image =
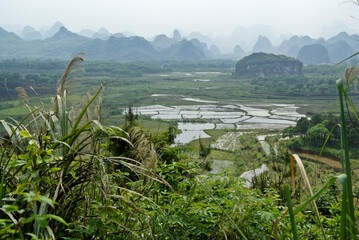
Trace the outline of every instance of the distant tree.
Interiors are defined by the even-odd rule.
[[[326,138],[329,133],[329,132],[325,127],[323,124],[317,124],[309,129],[306,134],[306,142],[307,140],[309,144],[316,147],[321,147],[324,143]]]
[[[302,138],[298,137],[297,137],[290,139],[288,143],[288,148],[296,150],[300,149],[302,146],[303,145]]]
[[[136,125],[136,122],[138,118],[138,115],[133,112],[133,110],[131,106],[129,106],[128,110],[125,115],[125,124],[124,128],[126,131]]]
[[[304,117],[300,118],[297,122],[297,124],[295,128],[296,132],[300,134],[305,134],[308,130],[310,126],[310,122],[309,121],[306,117]]]
[[[309,125],[313,126],[318,125],[316,124],[322,123],[323,119],[323,115],[319,113],[314,113],[314,114],[311,118],[311,122],[310,122],[311,124]]]
[[[282,138],[283,136],[283,138],[288,137],[292,138],[293,136],[294,134],[295,136],[296,131],[295,127],[291,126],[288,127],[283,130]]]

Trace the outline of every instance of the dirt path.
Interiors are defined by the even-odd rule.
[[[319,161],[335,168],[336,169],[341,170],[342,168],[341,164],[339,160],[335,160],[331,158],[321,156],[319,160]],[[307,153],[295,153],[297,154],[301,157],[303,157],[311,159],[317,161],[318,159],[318,155],[311,154]]]

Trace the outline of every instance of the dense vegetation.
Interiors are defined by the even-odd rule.
[[[342,129],[338,132],[334,132],[328,145],[336,146],[338,136],[342,136],[344,148],[341,161],[344,174],[335,177],[321,178],[316,185],[313,199],[309,199],[313,194],[310,186],[303,180],[307,175],[301,166],[293,173],[293,159],[284,142],[279,144],[276,155],[274,144],[267,158],[261,153],[259,144],[252,135],[240,138],[243,145],[238,153],[239,158],[267,162],[271,171],[257,178],[253,183],[254,189],[247,188],[243,179],[235,173],[225,172],[220,175],[203,175],[205,169],[187,156],[186,147],[171,147],[177,129],[171,126],[161,132],[150,131],[140,126],[136,115],[129,111],[120,127],[103,124],[102,99],[103,85],[99,87],[92,96],[86,97],[83,105],[69,106],[68,93],[70,84],[79,76],[78,64],[84,60],[77,56],[70,63],[56,85],[56,95],[49,104],[40,100],[39,105],[34,105],[26,95],[23,88],[17,88],[30,112],[21,122],[14,120],[1,121],[4,133],[0,147],[0,238],[5,239],[110,239],[295,239],[318,239],[322,238],[335,239],[355,239],[357,227],[354,215],[358,212],[353,206],[353,187],[348,147],[356,142],[355,133],[347,132],[342,95],[344,90],[341,81],[338,85],[341,107],[340,121],[337,116],[314,114],[310,121],[300,120],[296,127],[285,130],[289,134],[305,134],[304,141],[311,141],[318,146],[329,132],[327,127],[341,121]],[[205,160],[210,153],[203,145],[198,155]],[[353,112],[352,119],[357,116],[354,108],[347,107]],[[342,181],[342,185],[335,183],[336,178]],[[351,103],[347,93],[344,98]],[[289,189],[289,184],[293,190],[292,197]],[[316,198],[316,205],[311,201]],[[297,164],[302,163],[296,158]]]
[[[324,149],[324,153],[337,159],[341,158],[339,149],[341,144],[340,135],[340,121],[339,117],[332,114],[322,115],[324,114],[315,113],[310,120],[303,118],[299,119],[296,126],[285,128],[282,135],[291,137],[291,139],[288,144],[289,148],[296,150],[301,150],[319,153],[323,145],[326,144],[326,148]],[[356,146],[358,146],[359,142],[358,134],[359,124],[358,120],[355,115],[351,115],[348,108],[348,114],[346,120],[346,124],[349,128],[347,134],[348,143],[352,148],[350,149],[351,157],[355,158],[359,158],[359,152]],[[293,136],[299,136],[293,138]]]

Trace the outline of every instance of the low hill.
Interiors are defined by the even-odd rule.
[[[320,44],[310,44],[312,45],[307,45],[302,47],[299,51],[297,57],[300,60],[305,64],[311,65],[314,64],[325,64],[330,63],[329,53],[327,48]]]
[[[303,63],[296,59],[282,55],[269,54],[265,53],[254,53],[249,56],[245,57],[241,60],[237,62],[235,72],[235,76],[240,77],[262,77],[270,75],[300,74],[302,73]]]

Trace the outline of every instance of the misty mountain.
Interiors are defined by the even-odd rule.
[[[329,54],[327,48],[320,44],[315,44],[307,45],[302,47],[298,52],[297,58],[305,64],[311,65],[312,64],[316,65],[317,64],[326,64],[331,62],[329,56]]]
[[[213,44],[211,45],[209,50],[212,56],[215,57],[219,57],[221,53],[219,49],[216,45]]]
[[[333,36],[326,41],[329,45],[330,44],[334,43],[340,40],[349,41],[350,41],[351,36],[347,33],[345,32],[341,32],[337,34],[338,35]]]
[[[95,32],[89,29],[83,29],[85,30],[81,30],[81,31],[77,33],[80,35],[90,38],[92,38],[95,33]]]
[[[180,33],[176,28],[173,32],[173,39],[177,40],[178,41],[182,40],[182,37]]]
[[[192,42],[195,47],[197,47],[197,48],[202,50],[206,57],[210,57],[211,55],[210,51],[209,51],[206,43],[202,42],[201,43],[198,39],[194,38],[189,41]]]
[[[256,44],[254,46],[252,51],[255,52],[273,53],[274,53],[274,51],[273,46],[268,38],[264,36],[260,35],[259,34]]]
[[[24,48],[23,42],[27,43],[26,42],[15,34],[13,33],[8,32],[2,28],[0,26],[0,55],[3,56],[10,56],[16,54]],[[19,47],[20,49],[17,48]]]
[[[206,45],[211,46],[213,43],[213,41],[211,37],[204,35],[199,32],[193,32],[185,37],[187,38],[185,39],[191,39],[195,38],[202,42],[208,44]]]
[[[81,52],[87,53],[87,59],[96,60],[105,60],[127,62],[131,61],[154,60],[192,60],[203,59],[210,55],[206,44],[201,42],[197,39],[176,41],[172,38],[173,44],[160,50],[156,50],[152,45],[153,43],[146,40],[145,38],[136,36],[130,37],[126,37],[122,34],[115,34],[111,36],[106,40],[96,39],[89,38],[72,32],[63,27],[61,27],[56,34],[51,37],[41,40],[25,41],[13,33],[9,33],[0,27],[0,58],[47,58],[68,59]],[[107,34],[103,30],[102,34]]]
[[[99,32],[94,33],[92,37],[93,38],[95,39],[96,38],[103,40],[105,40],[110,39],[108,38],[112,35],[111,34],[108,30],[104,28],[101,28],[97,31]]]
[[[235,60],[239,60],[246,56],[246,54],[240,46],[241,45],[236,45],[233,52],[234,58]]]
[[[122,33],[117,33],[110,35],[113,36],[117,38],[127,37]]]
[[[23,26],[22,26],[19,24],[5,24],[0,26],[5,30],[9,32],[12,32],[19,36],[20,36],[20,35],[23,30]]]
[[[324,46],[328,49],[329,57],[332,63],[338,63],[354,54],[355,53],[346,41],[342,40],[339,40],[331,44],[327,44]]]
[[[89,41],[89,38],[68,31],[65,27],[61,27],[55,35],[40,42],[39,43],[40,48],[39,51],[42,56],[54,58],[70,58],[75,54],[71,54],[79,47]]]
[[[61,29],[59,28],[63,27],[63,24],[61,22],[57,21],[54,25],[49,28],[46,27],[40,30],[40,32],[44,40],[45,39],[53,36]]]
[[[187,60],[197,60],[204,59],[207,57],[206,56],[202,49],[197,48],[193,43],[193,42],[187,40],[183,40],[173,45],[169,48],[162,51],[162,52],[164,56],[163,57],[168,60],[182,61]]]
[[[350,35],[345,32],[342,32],[334,36],[326,41],[327,44],[332,44],[341,40],[345,41],[353,51],[358,51],[359,49],[359,36],[355,34],[351,35]]]
[[[96,39],[96,38],[98,39],[105,40],[109,39],[110,36],[106,34],[97,32],[93,34],[92,38]]]
[[[303,46],[312,44],[316,43],[314,42],[316,41],[308,36],[300,36],[294,35],[296,36],[292,36],[290,39],[282,41],[282,42],[278,48],[278,52],[285,55],[292,57],[296,57],[298,53],[298,52]]]
[[[29,40],[37,40],[42,39],[42,36],[40,32],[36,31],[33,27],[29,26],[25,26],[23,30],[20,35],[21,38],[28,41]]]
[[[174,44],[178,42],[180,40],[175,40],[177,39],[167,37],[165,34],[160,34],[162,35],[157,35],[152,42],[153,47],[158,50],[161,50],[166,49],[170,47]]]
[[[270,40],[270,41],[275,42],[275,36],[273,30],[270,26],[262,25],[255,25],[248,28],[243,27],[239,26],[235,28],[231,36],[226,39],[222,39],[222,43],[220,44],[216,42],[215,43],[221,47],[219,48],[224,50],[224,52],[232,52],[235,46],[239,43],[245,42],[245,43],[249,45],[247,49],[253,49],[253,47],[257,40],[260,35],[265,36]],[[242,45],[241,43],[242,48],[244,47],[243,43]]]
[[[39,40],[39,32],[29,26],[23,29],[22,36],[25,40],[14,34],[0,28],[0,58],[53,58],[68,59],[80,52],[86,52],[89,59],[121,61],[125,62],[129,61],[146,60],[158,60],[162,61],[169,60],[192,60],[210,58],[231,58],[238,59],[242,58],[250,52],[244,38],[237,41],[230,52],[223,54],[217,44],[207,44],[208,41],[225,43],[229,38],[215,39],[195,32],[187,36],[197,36],[202,39],[194,38],[185,41],[178,30],[173,31],[174,39],[163,34],[156,36],[151,42],[141,37],[126,37],[124,33],[120,33],[112,34],[104,28],[100,28],[96,33],[90,30],[84,30],[77,34],[70,31],[63,27],[61,23],[57,22],[52,27],[47,29],[48,34],[61,25],[58,31],[52,36],[43,40]],[[284,55],[294,57],[298,57],[306,64],[336,63],[355,53],[359,48],[359,35],[350,35],[344,32],[342,32],[326,40],[323,38],[317,39],[313,39],[307,36],[293,36],[287,40],[282,41],[279,45],[273,46],[271,41],[266,35],[259,35],[253,49],[254,52],[278,52]],[[95,39],[91,38],[96,34],[104,34]],[[245,32],[249,29],[241,29]],[[314,52],[317,56],[312,56]],[[211,46],[209,50],[207,46]]]
[[[342,21],[336,20],[331,25],[325,26],[322,27],[321,36],[327,39],[336,35],[339,33],[344,32],[349,32],[349,30],[346,25]]]
[[[104,41],[99,39],[94,39],[80,46],[74,51],[72,52],[74,56],[78,52],[85,52],[87,55],[86,59],[93,60],[98,60],[119,61],[124,62],[144,60],[151,60],[158,59],[158,53],[151,45],[148,41],[141,37],[135,37],[137,36],[126,38],[127,37],[118,38],[111,36],[108,40]]]

